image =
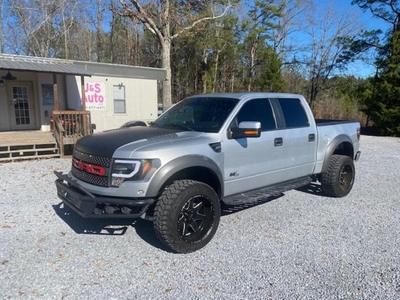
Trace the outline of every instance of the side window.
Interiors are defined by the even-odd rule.
[[[286,127],[288,128],[303,127],[307,127],[309,126],[309,122],[305,111],[301,103],[300,99],[290,99],[280,98],[282,99],[278,99],[286,123]]]
[[[261,130],[263,131],[272,130],[276,129],[276,124],[273,112],[270,103],[269,99],[256,99],[249,101],[243,105],[239,112],[237,116],[237,122],[239,123],[245,121],[257,121],[261,123]]]
[[[117,85],[113,86],[113,94],[114,108],[114,112],[115,114],[120,113],[126,113],[126,109],[125,92],[125,86],[121,85]]]

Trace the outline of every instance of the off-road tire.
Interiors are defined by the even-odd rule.
[[[213,237],[218,227],[221,213],[220,202],[217,194],[211,187],[204,183],[192,180],[179,180],[174,182],[166,188],[157,201],[154,212],[154,220],[153,222],[155,233],[162,243],[172,250],[179,253],[189,253],[200,249],[206,245]]]
[[[321,186],[323,191],[327,196],[334,197],[343,197],[347,195],[351,190],[353,186],[355,177],[355,169],[353,160],[350,157],[342,155],[332,155],[328,167],[327,171],[321,175]]]

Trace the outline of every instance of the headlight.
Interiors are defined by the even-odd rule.
[[[124,182],[127,181],[139,180],[143,180],[148,173],[152,170],[155,171],[159,167],[159,163],[152,160],[122,160],[116,159],[113,163],[111,174],[111,186],[118,187]]]

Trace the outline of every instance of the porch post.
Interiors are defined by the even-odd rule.
[[[54,109],[55,111],[59,111],[59,102],[58,91],[57,78],[57,74],[55,73],[53,73],[53,87],[54,103]]]
[[[86,111],[86,99],[85,90],[84,77],[85,76],[81,75],[81,83],[82,99],[82,110],[85,111]]]
[[[82,103],[82,111],[86,111],[86,101],[85,88],[84,77],[85,76],[81,75],[81,85]],[[90,130],[89,129],[90,124],[88,124],[88,119],[86,115],[87,114],[83,115],[83,120],[84,134],[85,136],[89,134]]]
[[[59,119],[59,114],[54,113],[55,112],[59,112],[59,97],[58,93],[57,74],[53,72],[53,90],[54,102],[53,121],[53,126],[54,136],[57,142],[59,149],[61,158],[65,157],[64,156],[64,146],[63,135],[64,133],[59,131],[58,123]]]

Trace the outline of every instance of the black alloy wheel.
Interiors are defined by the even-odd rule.
[[[178,231],[181,237],[185,242],[190,243],[195,241],[204,237],[210,229],[214,219],[214,214],[210,199],[205,198],[203,195],[198,195],[188,200],[181,210],[178,221]]]
[[[199,250],[207,244],[211,240],[215,233],[219,224],[221,208],[218,196],[212,188],[204,183],[192,180],[179,180],[174,182],[166,188],[159,198],[155,207],[154,214],[154,228],[157,236],[163,244],[172,250],[179,253],[187,253]]]

